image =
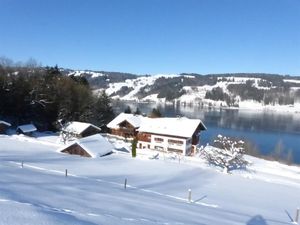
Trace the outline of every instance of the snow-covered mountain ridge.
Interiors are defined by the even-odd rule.
[[[203,75],[195,74],[168,74],[146,75],[140,76],[132,74],[108,72],[78,71],[69,71],[67,75],[83,76],[88,80],[95,93],[104,90],[112,98],[126,101],[153,102],[210,106],[217,107],[264,108],[284,108],[293,111],[300,111],[300,78],[285,75],[263,74],[258,73],[254,74],[248,73]]]

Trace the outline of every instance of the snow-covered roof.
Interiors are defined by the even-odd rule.
[[[32,124],[24,124],[26,125],[21,125],[17,127],[17,131],[19,128],[23,133],[27,133],[37,131],[37,128]]]
[[[129,122],[132,126],[136,128],[140,127],[142,121],[146,118],[140,115],[130,114],[124,113],[120,113],[116,118],[109,123],[107,125],[108,128],[115,129],[119,128],[119,124],[125,121]]]
[[[85,130],[91,126],[91,127],[95,127],[94,128],[99,130],[100,132],[101,130],[102,129],[92,124],[88,123],[81,122],[75,121],[71,121],[73,122],[68,122],[63,128],[62,130],[68,132],[74,133],[76,134],[80,134],[85,131]]]
[[[184,117],[173,118],[169,118],[163,117],[165,118],[146,118],[141,125],[138,130],[140,132],[144,132],[158,134],[174,136],[183,137],[187,138],[192,137],[193,134],[196,130],[199,125],[201,125],[203,130],[207,129],[200,119],[191,119]]]
[[[58,150],[60,152],[69,147],[75,144],[77,144],[83,148],[89,155],[94,158],[103,156],[111,152],[114,148],[112,144],[109,141],[99,134],[95,134],[84,138],[79,139],[76,141]]]
[[[7,126],[11,126],[11,124],[7,122],[0,120],[0,124],[3,124]]]

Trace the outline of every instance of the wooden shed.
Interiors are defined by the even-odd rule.
[[[79,139],[76,141],[58,150],[60,152],[67,153],[73,155],[79,155],[85,157],[93,157],[91,158],[101,157],[110,154],[114,148],[112,144],[106,139],[99,134],[94,135]]]
[[[35,126],[36,125],[30,124],[24,124],[26,125],[21,125],[17,127],[16,132],[18,134],[23,134],[28,136],[32,136],[35,131],[36,133],[37,129]]]
[[[7,130],[11,125],[10,123],[0,120],[0,134],[5,134]]]
[[[61,150],[61,152],[66,153],[73,155],[79,155],[85,157],[92,157],[81,145],[77,143],[74,143],[70,145],[65,148],[66,149]]]
[[[80,122],[76,121],[74,121],[66,123],[62,129],[63,134],[64,133],[68,133],[75,137],[80,138],[89,136],[100,133],[101,132],[101,128],[89,123]]]

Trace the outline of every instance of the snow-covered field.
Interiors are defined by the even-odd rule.
[[[294,218],[296,209],[300,204],[300,168],[283,165],[254,158],[248,157],[253,163],[247,171],[235,171],[231,174],[224,174],[217,168],[208,166],[200,160],[189,157],[179,160],[170,156],[159,155],[158,159],[148,159],[154,152],[138,152],[138,158],[132,159],[129,153],[119,151],[106,157],[91,159],[58,153],[57,150],[61,145],[56,136],[47,136],[36,138],[0,135],[0,168],[1,174],[0,183],[0,224],[11,225],[28,224],[32,225],[65,224],[163,224],[186,224],[227,225],[241,224],[252,225],[291,224],[291,218]],[[118,149],[125,144],[117,140],[112,140]],[[192,192],[192,202],[187,201],[189,188]],[[127,178],[127,188],[124,190],[124,182]],[[68,176],[64,176],[67,168]]]

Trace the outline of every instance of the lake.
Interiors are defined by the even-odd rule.
[[[150,103],[120,102],[114,102],[114,108],[116,113],[120,113],[128,106],[130,106],[133,112],[138,107],[142,113],[149,114],[153,108],[158,107],[162,114],[167,117],[181,116],[185,116],[189,118],[194,118],[201,119],[208,129],[201,133],[201,145],[206,145],[206,143],[211,143],[214,138],[219,134],[226,136],[236,137],[251,141],[263,155],[268,155],[280,144],[283,148],[285,153],[291,151],[293,155],[293,161],[298,164],[300,164],[300,113],[285,113],[271,112],[237,109],[212,109],[195,106],[181,106]]]

